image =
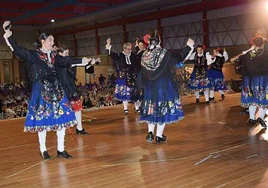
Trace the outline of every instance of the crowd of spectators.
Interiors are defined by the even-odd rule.
[[[0,86],[0,119],[9,118],[22,117],[26,116],[28,104],[29,94],[30,93],[27,86],[24,81],[22,81],[18,83],[13,82],[9,83],[1,83]]]

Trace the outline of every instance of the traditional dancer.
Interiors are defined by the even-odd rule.
[[[230,59],[232,61],[230,62],[238,61],[240,65],[239,64],[240,69],[239,67],[242,77],[242,93],[243,95],[244,90],[248,91],[248,74],[250,73],[246,73],[244,67],[245,59],[243,60],[244,62],[242,63],[242,58],[244,58],[244,55],[248,54],[253,54],[257,51],[255,50],[260,48],[259,40],[257,39],[261,39],[264,41],[263,45],[264,47],[264,43],[267,43],[267,33],[265,29],[258,29],[254,34],[251,40],[251,48],[245,51]],[[249,98],[245,96],[248,94],[245,94],[244,97],[241,95],[242,106],[247,110],[248,108],[249,114],[249,123],[253,125],[257,123],[255,116],[257,110],[257,106],[254,103],[256,102],[250,102]],[[259,114],[258,112],[260,118],[259,120],[260,122],[263,118],[265,114],[262,108],[260,108]],[[244,84],[246,84],[245,88],[244,85]],[[254,67],[255,63],[254,65],[251,67]]]
[[[257,32],[253,38],[253,49],[246,53],[245,55],[241,56],[242,70],[243,78],[242,82],[241,103],[242,107],[249,107],[250,119],[252,122],[256,123],[255,116],[256,109],[259,108],[259,118],[256,120],[264,126],[266,126],[263,120],[268,104],[268,94],[267,96],[268,88],[268,66],[267,62],[268,56],[268,44],[266,40],[266,32],[265,30],[261,33]]]
[[[222,71],[223,65],[227,60],[228,59],[228,55],[226,51],[218,47],[218,48],[213,49],[213,55],[212,57],[207,59],[209,67],[208,74],[209,79],[212,84],[213,88],[210,92],[209,100],[212,101],[214,100],[214,94],[215,91],[219,91],[219,92],[221,95],[222,101],[225,98],[223,90],[225,90],[227,89],[223,73]]]
[[[16,55],[32,65],[35,76],[35,82],[34,82],[31,96],[28,107],[28,111],[24,127],[24,132],[38,132],[41,158],[50,159],[46,146],[46,135],[47,131],[57,131],[57,156],[60,157],[71,158],[71,157],[64,148],[65,129],[73,126],[76,122],[74,113],[68,100],[66,94],[62,88],[56,74],[55,66],[54,65],[56,61],[59,64],[69,64],[69,65],[78,63],[89,64],[90,59],[86,58],[75,60],[69,57],[65,58],[58,55],[56,51],[53,50],[54,38],[50,33],[42,33],[39,37],[36,50],[30,50],[18,45],[12,35],[12,31],[9,30],[11,26],[10,21],[4,21],[3,27],[5,32],[4,37],[7,44]]]
[[[82,105],[81,97],[76,85],[76,78],[77,66],[82,66],[80,65],[73,66],[75,65],[73,65],[69,67],[66,67],[66,65],[61,65],[57,66],[58,64],[56,63],[56,68],[58,75],[58,77],[67,95],[69,100],[71,103],[73,110],[75,113],[77,123],[76,134],[87,135],[89,135],[88,134],[82,126],[82,114],[81,112],[83,108]],[[60,44],[57,49],[60,56],[67,57],[69,56],[69,49],[64,45]],[[97,60],[93,59],[91,61],[91,65],[94,65],[96,61]]]
[[[146,50],[147,45],[149,45],[143,40],[139,40],[137,37],[136,42],[135,49],[139,60],[140,59],[141,60],[143,54]]]
[[[145,52],[148,45],[148,35],[145,35],[143,40],[139,40],[137,37],[136,42],[135,48],[137,55],[136,53],[139,62],[136,67],[137,77],[137,83],[138,85],[141,80],[141,74],[140,76],[141,67],[141,60],[144,52]],[[138,96],[137,101],[138,99],[139,105],[140,107],[141,103],[143,97],[141,93],[141,89],[140,91],[139,89],[138,94],[139,92]],[[140,110],[137,112],[140,113]]]
[[[176,63],[181,61],[187,56],[191,49],[190,46],[193,48],[194,42],[191,38],[187,42],[187,47],[180,53],[179,60],[172,56],[172,54],[165,49],[159,46],[159,35],[156,30],[154,33],[150,35],[148,48],[144,53],[142,57],[141,84],[143,91],[143,95],[144,97],[141,106],[140,122],[146,122],[148,125],[148,134],[146,138],[148,143],[154,141],[154,132],[155,124],[157,124],[156,143],[164,142],[168,139],[163,133],[166,124],[170,124],[177,121],[182,120],[184,116],[178,92],[178,85],[174,82],[175,74],[175,70]]]
[[[194,68],[192,73],[190,77],[189,83],[188,85],[191,90],[195,91],[196,100],[196,104],[200,102],[200,91],[203,91],[205,96],[206,103],[209,104],[209,91],[212,87],[212,85],[208,77],[208,68],[206,56],[204,52],[203,47],[202,45],[198,45],[196,48],[196,52],[193,53],[185,59],[194,60]]]
[[[244,55],[248,52],[254,49],[254,47],[253,45],[250,49],[246,50],[239,54],[231,58],[230,57],[230,62],[234,64],[235,66],[235,73],[237,74],[241,74],[243,76],[242,72],[240,71],[242,71],[241,68],[242,70],[241,59],[242,55]],[[251,109],[251,113],[254,114],[254,119],[249,119],[249,123],[251,124],[255,124],[256,123],[255,116],[256,108],[255,110],[253,109]],[[247,114],[249,113],[249,109],[248,107],[244,107],[243,110],[242,110],[239,112],[243,114]],[[243,80],[243,77],[241,77],[241,80]],[[253,112],[252,110],[253,110],[255,111]]]
[[[135,54],[131,53],[132,49],[132,44],[130,43],[124,43],[123,47],[123,51],[120,53],[115,53],[111,51],[111,38],[107,39],[106,50],[108,55],[112,57],[113,60],[116,65],[117,75],[115,93],[115,98],[119,100],[119,101],[123,101],[124,109],[124,113],[128,115],[128,102],[133,101],[135,101],[135,109],[137,113],[140,113],[140,109],[139,92],[138,94],[136,83],[137,75],[139,71],[139,66],[140,62]]]

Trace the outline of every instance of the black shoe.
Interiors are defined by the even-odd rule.
[[[242,114],[248,114],[249,113],[249,109],[247,108],[245,108],[241,111],[239,112]]]
[[[151,143],[152,141],[153,143],[154,137],[154,136],[152,132],[148,132],[148,134],[146,138],[147,142]]]
[[[214,101],[214,97],[209,97],[209,101]]]
[[[136,113],[140,114],[140,110],[138,109],[139,110],[135,110],[135,114]]]
[[[257,122],[257,120],[249,119],[248,123],[249,121],[249,124],[255,125]]]
[[[162,138],[157,136],[156,137],[156,143],[166,142],[167,141],[167,137],[164,135],[162,135]]]
[[[199,99],[196,99],[196,104],[198,104],[200,102]]]
[[[124,114],[127,115],[128,114],[128,110],[124,110]]]
[[[48,153],[49,152],[45,151],[42,153],[40,151],[40,156],[44,159],[51,159],[51,158]]]
[[[210,102],[208,101],[206,101],[206,104],[210,104]]]
[[[222,101],[223,100],[225,99],[225,95],[223,94],[221,94]]]
[[[267,126],[265,122],[262,118],[259,117],[257,120],[257,122],[261,124],[262,127],[267,128]]]
[[[84,128],[80,131],[77,129],[76,130],[76,134],[87,135],[88,135],[88,131],[87,133]]]
[[[73,157],[66,152],[68,151],[63,150],[65,151],[61,152],[57,151],[57,156],[58,158],[63,157],[69,159],[67,158],[71,158]]]

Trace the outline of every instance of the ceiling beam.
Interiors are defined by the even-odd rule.
[[[77,28],[73,30],[69,30],[61,32],[58,32],[54,35],[64,35],[68,34],[81,32],[89,30],[107,27],[111,26],[122,25],[130,24],[134,23],[147,21],[169,17],[173,17],[174,16],[187,14],[212,10],[222,8],[244,4],[250,3],[253,1],[251,0],[210,0],[208,1],[204,1],[197,3],[190,4],[182,6],[156,11],[151,13],[147,13],[129,17],[126,17],[112,21],[97,24],[83,27]]]
[[[76,1],[74,0],[66,0],[62,2],[53,2],[48,6],[35,10],[28,11],[24,14],[21,16],[17,17],[13,19],[11,19],[11,21],[15,21],[24,20],[36,15],[37,14],[41,13],[45,13],[53,9],[61,7],[69,3],[72,3]]]

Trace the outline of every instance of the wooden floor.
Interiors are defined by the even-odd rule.
[[[183,105],[186,118],[177,124],[166,127],[164,134],[168,136],[168,142],[164,144],[146,143],[147,128],[146,124],[138,124],[139,117],[133,111],[133,106],[130,107],[130,114],[125,116],[121,105],[113,107],[104,108],[83,113],[84,120],[93,119],[89,121],[85,121],[83,125],[90,135],[86,136],[76,136],[78,145],[68,132],[66,136],[66,150],[74,157],[70,159],[56,159],[56,132],[50,132],[47,137],[47,146],[49,154],[54,156],[52,160],[45,161],[40,158],[37,134],[23,133],[23,127],[24,119],[8,120],[0,121],[0,187],[28,188],[33,187],[69,187],[120,188],[130,187],[134,188],[153,187],[189,188],[196,187],[268,187],[268,142],[260,141],[258,136],[248,137],[247,115],[240,114],[240,93],[226,95],[226,101],[219,101],[219,95],[216,96],[216,101],[207,106],[204,102],[196,106],[194,97],[183,97]]]

